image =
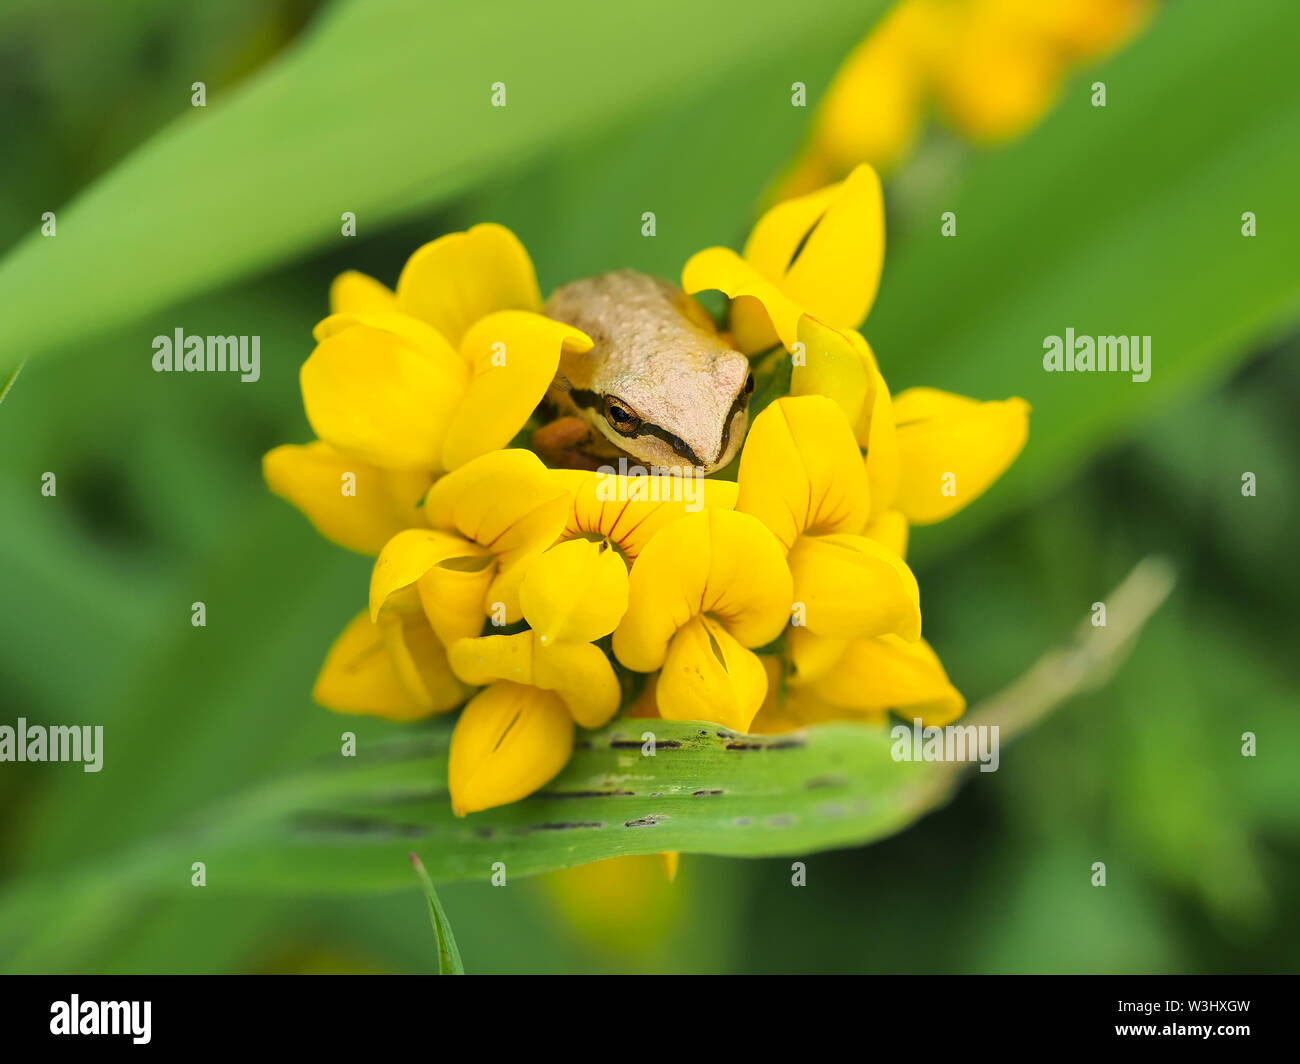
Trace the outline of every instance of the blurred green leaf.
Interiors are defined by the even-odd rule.
[[[1250,17],[1225,21],[1213,4],[1165,4],[1150,29],[1127,50],[1070,84],[1058,110],[1023,142],[976,158],[905,227],[892,226],[881,291],[865,329],[893,389],[925,384],[985,399],[1020,394],[1033,406],[1028,446],[1005,478],[957,519],[917,533],[913,540],[918,559],[968,537],[992,518],[1053,488],[1119,435],[1140,425],[1169,403],[1218,379],[1258,341],[1295,322],[1300,309],[1299,213],[1294,209],[1295,175],[1300,172],[1300,79],[1293,77],[1293,43],[1300,35],[1300,6],[1287,0],[1263,0],[1250,6]],[[1152,336],[1151,380],[1137,384],[1121,373],[1046,373],[1042,367],[1044,338],[1072,328],[1079,334]],[[958,236],[941,237],[939,214],[950,209],[958,218]],[[1090,106],[1092,81],[1107,83],[1107,107]],[[1258,236],[1242,236],[1242,214],[1250,210],[1258,217]]]
[[[803,4],[664,0],[640,19],[606,0],[575,0],[558,13],[526,0],[455,6],[406,0],[351,0],[336,4],[286,53],[243,85],[197,109],[178,91],[178,119],[59,214],[57,238],[32,235],[0,264],[0,299],[8,309],[0,367],[12,365],[24,352],[66,345],[212,286],[340,238],[340,214],[354,211],[362,234],[445,199],[485,173],[501,173],[561,142],[580,157],[594,130],[668,100],[709,93],[740,71],[809,38],[854,41],[884,1],[818,0]],[[773,78],[768,97],[755,105],[789,111],[789,81]],[[492,107],[493,84],[505,85],[506,107]],[[681,159],[681,166],[724,165],[719,159]]]

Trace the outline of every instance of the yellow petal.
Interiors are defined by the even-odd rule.
[[[382,612],[422,612],[433,631],[445,645],[459,638],[477,636],[483,628],[490,584],[495,574],[494,559],[489,551],[462,537],[445,532],[424,529],[402,532],[385,545],[372,572],[370,595],[371,616],[378,621]]]
[[[1054,44],[1074,58],[1084,58],[1107,53],[1133,36],[1155,11],[1153,0],[1062,0],[1059,4],[1035,6],[1029,12],[1046,22],[1043,28]]]
[[[836,666],[848,648],[849,640],[817,635],[804,626],[792,626],[786,632],[784,638],[786,653],[792,667],[786,679],[787,684],[794,686],[806,685],[820,678]]]
[[[416,587],[419,601],[427,621],[440,640],[448,646],[458,639],[476,636],[483,630],[485,618],[494,600],[490,593],[496,567],[490,555],[464,555],[444,560],[426,571],[418,580]]]
[[[396,312],[398,308],[395,292],[376,280],[358,271],[347,271],[336,277],[330,287],[329,302],[332,313],[364,313],[368,312],[389,313]]]
[[[604,652],[594,644],[581,642],[558,642],[547,645],[537,644],[534,661],[534,678],[537,686],[557,693],[576,722],[585,728],[597,728],[608,722],[618,710],[622,694],[617,675]]]
[[[1011,464],[1027,439],[1029,406],[1021,398],[983,402],[928,388],[913,388],[893,399],[900,463],[900,483],[895,505],[913,524],[927,524],[943,520],[981,495]]]
[[[795,602],[805,605],[806,627],[816,634],[842,638],[855,638],[895,633],[910,641],[919,638],[921,626],[918,586],[913,573],[897,554],[866,536],[840,535],[800,536],[787,559],[793,577]]]
[[[646,545],[658,531],[687,513],[709,508],[734,509],[739,487],[735,482],[706,478],[670,476],[630,476],[581,470],[554,470],[552,476],[571,492],[572,503],[568,511],[564,533],[568,536],[595,534],[606,537],[621,550],[629,563],[634,562]]]
[[[459,356],[433,329],[392,331],[357,321],[324,336],[301,369],[300,380],[307,417],[317,435],[337,450],[359,460],[390,469],[429,470],[437,467],[449,418],[463,390],[465,368]]]
[[[835,401],[849,421],[858,445],[864,450],[872,514],[883,512],[892,506],[898,483],[898,456],[890,394],[870,346],[857,331],[833,329],[812,317],[804,316],[799,321],[799,340],[803,345],[804,364],[795,366],[792,375],[791,395],[822,394]]]
[[[768,672],[769,682],[768,695],[750,727],[751,734],[781,734],[802,729],[810,725],[830,721],[847,719],[883,724],[887,716],[882,711],[852,710],[837,706],[821,698],[810,687],[781,683],[781,661],[776,655],[767,655],[763,660]]]
[[[950,682],[937,656],[924,640],[908,642],[890,634],[876,638],[850,641],[837,664],[809,686],[813,693],[831,703],[854,710],[892,711],[905,719],[920,718],[925,724],[942,725],[958,717],[965,709],[965,700]]]
[[[467,379],[463,361],[459,355],[440,333],[426,322],[395,309],[367,309],[334,312],[313,327],[313,337],[318,343],[356,327],[392,333],[416,348],[428,348],[434,351],[442,362],[446,372]]]
[[[906,518],[898,510],[888,510],[872,518],[864,531],[864,535],[884,545],[900,558],[905,558],[908,541],[909,526]]]
[[[579,538],[565,541],[553,546],[531,563],[520,585],[520,601],[523,614],[543,645],[558,640],[590,642],[612,633],[626,611],[628,602],[628,576],[625,561],[605,542]]]
[[[466,706],[455,727],[450,744],[448,777],[453,809],[457,816],[517,801],[542,787],[562,770],[572,751],[574,723],[558,696],[540,689],[498,681],[474,697]]]
[[[768,211],[754,228],[743,256],[804,311],[837,328],[855,329],[866,317],[877,292],[884,255],[884,212],[879,177],[869,165],[858,165],[842,183],[780,204]],[[782,324],[774,314],[773,321],[785,341]]]
[[[761,275],[778,284],[814,229],[821,221],[840,192],[839,184],[833,184],[802,195],[785,200],[768,209],[754,225],[743,249],[743,258],[758,270]]]
[[[428,713],[445,713],[463,703],[472,691],[454,675],[449,664],[446,650],[424,618],[416,614],[396,616],[387,623],[381,622],[387,648],[399,679],[418,704]]]
[[[484,546],[498,557],[498,569],[489,593],[490,602],[503,602],[508,622],[519,618],[518,588],[526,572],[520,567],[556,541],[564,527],[570,502],[569,494],[534,453],[520,448],[488,452],[436,481],[424,504],[426,519],[433,528],[453,531]]]
[[[745,733],[762,704],[767,688],[767,675],[759,657],[743,646],[717,621],[697,615],[672,636],[656,689],[657,706],[663,719],[709,721]]]
[[[905,20],[892,14],[886,17],[849,57],[836,76],[820,109],[815,131],[816,144],[843,170],[863,160],[885,170],[894,167],[913,146],[921,123],[926,73],[919,66],[906,33]],[[914,5],[902,5],[893,10],[899,13]]]
[[[839,405],[861,446],[867,443],[866,425],[871,415],[877,376],[874,357],[866,343],[858,334],[848,334],[832,328],[817,319],[804,315],[799,320],[797,333],[799,342],[803,345],[802,360],[793,367],[790,395],[824,395]]]
[[[1054,103],[1060,89],[1064,65],[1055,50],[1034,35],[1015,31],[1003,19],[975,17],[963,29],[957,49],[934,71],[933,88],[939,108],[948,120],[965,136],[986,143],[999,143],[1019,136],[1038,121]]]
[[[270,490],[300,509],[322,535],[341,546],[373,556],[396,532],[425,524],[418,505],[433,480],[425,471],[387,471],[346,457],[319,440],[305,445],[282,445],[263,456],[263,473]]]
[[[697,615],[711,613],[742,646],[760,646],[778,637],[790,616],[792,584],[781,543],[752,515],[717,509],[688,514],[663,529],[648,544],[630,572],[628,611],[614,635],[613,646],[617,659],[634,671],[649,672],[662,666],[673,634]]]
[[[591,643],[554,643],[543,645],[532,630],[513,634],[461,639],[450,645],[448,652],[452,670],[465,682],[479,685],[501,680],[537,687],[557,694],[574,720],[583,726],[593,728],[605,724],[617,711],[622,696],[617,676],[604,653]]]
[[[429,323],[456,346],[468,330],[478,320],[496,311],[511,309],[539,311],[541,300],[532,263],[521,243],[508,229],[496,224],[480,224],[463,233],[448,234],[421,247],[409,258],[398,280],[396,292],[401,309]]]
[[[792,351],[797,339],[797,323],[803,309],[774,282],[730,249],[715,247],[698,252],[683,267],[682,286],[688,294],[711,290],[721,291],[731,298],[730,328],[736,347],[746,354],[753,354],[771,347],[779,341]]]
[[[771,404],[755,419],[744,446],[738,478],[739,492],[736,510],[756,515],[788,549],[803,532],[861,532],[870,511],[867,471],[848,423],[836,403],[820,394],[783,398]]]
[[[451,419],[443,445],[442,466],[453,470],[476,456],[506,446],[523,426],[545,394],[556,373],[562,353],[580,354],[592,348],[592,341],[580,331],[534,313],[509,310],[488,314],[469,327],[459,347],[472,373],[464,397]]]
[[[332,711],[379,716],[394,720],[414,720],[435,712],[435,695],[444,693],[436,682],[422,698],[405,683],[389,650],[388,625],[375,625],[363,610],[352,619],[331,647],[313,689],[313,699]],[[437,670],[435,662],[430,666],[429,677],[433,680]]]

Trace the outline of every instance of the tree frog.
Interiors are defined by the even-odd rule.
[[[533,447],[556,465],[593,469],[625,454],[646,466],[682,473],[691,467],[706,474],[724,467],[738,452],[748,426],[748,404],[755,383],[747,357],[724,342],[704,307],[674,284],[636,271],[621,270],[568,283],[555,291],[544,307],[545,315],[578,328],[591,338],[594,347],[582,354],[565,354],[547,396],[560,416],[534,433]]]

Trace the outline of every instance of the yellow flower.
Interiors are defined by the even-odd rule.
[[[455,728],[450,745],[448,779],[454,813],[459,816],[519,800],[540,788],[562,770],[571,754],[574,722],[562,699],[554,693],[535,687],[499,680],[479,693],[465,706]]]
[[[738,488],[735,482],[703,478],[683,478],[675,476],[633,476],[578,470],[555,470],[552,475],[570,491],[572,500],[564,532],[566,536],[592,535],[604,538],[616,546],[629,563],[635,562],[646,545],[661,529],[687,513],[705,509],[734,509]]]
[[[449,784],[454,812],[459,816],[523,798],[550,780],[566,764],[572,747],[574,722],[590,729],[604,724],[617,712],[622,692],[606,654],[592,643],[563,640],[543,642],[535,631],[527,630],[513,634],[460,639],[449,647],[448,657],[455,674],[466,683],[490,685],[467,705],[452,733]]]
[[[622,693],[611,663],[594,641],[609,635],[623,618],[629,601],[625,563],[607,542],[584,539],[563,540],[528,562],[519,597],[527,630],[511,634],[459,639],[448,647],[451,669],[465,682],[478,685],[503,679],[557,693],[576,722],[591,729],[603,725],[617,712]]]
[[[910,154],[931,104],[963,135],[978,142],[1001,142],[1023,134],[1051,108],[1071,67],[1120,47],[1140,30],[1154,7],[1150,0],[904,0],[894,6],[842,64],[816,114],[808,144],[781,186],[781,198],[795,196],[834,180],[864,162],[888,172]]]
[[[845,60],[818,109],[808,146],[782,185],[781,199],[796,196],[827,184],[864,161],[885,172],[896,166],[915,144],[922,122],[928,88],[929,54],[936,45],[936,12],[930,5],[904,2],[894,6]]]
[[[1025,443],[1026,408],[1020,400],[983,404],[926,388],[891,396],[868,345],[855,330],[875,297],[884,247],[879,179],[864,166],[845,181],[769,211],[757,224],[742,257],[717,247],[696,255],[683,273],[688,288],[716,287],[731,295],[731,327],[749,352],[783,344],[796,356],[791,395],[773,402],[756,418],[742,452],[738,482],[548,469],[532,451],[505,448],[543,397],[564,353],[589,350],[588,336],[542,317],[532,264],[509,231],[488,225],[436,241],[411,256],[394,292],[358,273],[343,274],[331,289],[334,313],[316,327],[317,346],[300,374],[305,407],[319,440],[266,456],[267,482],[301,508],[324,534],[358,550],[377,551],[367,612],[352,619],[329,652],[313,694],[330,709],[410,720],[464,706],[452,735],[448,777],[454,811],[461,815],[525,798],[559,773],[571,754],[575,725],[598,728],[618,713],[624,693],[609,652],[627,669],[651,674],[631,714],[777,729],[843,716],[876,721],[892,710],[943,721],[965,708],[933,652],[920,638],[919,590],[903,558],[909,523],[941,519],[986,489]]]
[[[317,702],[337,711],[370,713],[401,721],[447,711],[462,703],[472,688],[453,674],[445,648],[456,640],[479,635],[490,613],[506,624],[520,619],[519,587],[528,563],[555,540],[564,524],[569,497],[531,451],[505,450],[482,456],[439,480],[430,491],[422,509],[431,527],[404,529],[383,546],[371,575],[370,610],[352,621],[328,653],[314,692]]]
[[[613,647],[617,659],[628,668],[640,672],[662,671],[656,686],[656,705],[664,719],[709,720],[745,732],[762,702],[767,681],[759,659],[749,649],[773,641],[785,626],[792,604],[792,582],[780,542],[758,519],[743,513],[714,509],[685,515],[660,531],[644,548],[630,573],[629,610],[614,634]]]
[[[709,248],[694,255],[683,268],[682,285],[689,294],[718,289],[731,298],[730,325],[737,347],[749,355],[780,343],[794,351],[799,318],[804,312],[844,330],[858,327],[869,311],[878,287],[884,251],[884,216],[879,178],[868,165],[854,170],[843,182],[778,204],[760,217],[745,246],[743,257],[724,247]]]
[[[414,614],[391,614],[375,624],[364,610],[348,624],[330,649],[313,690],[314,700],[333,711],[380,716],[394,720],[410,720],[453,709],[464,701],[471,690],[452,673],[444,648],[422,618]]]
[[[357,272],[338,277],[331,291],[332,314],[315,327],[317,345],[299,373],[307,417],[320,440],[309,445],[279,447],[265,456],[264,471],[270,488],[299,507],[324,535],[347,547],[372,554],[396,532],[422,524],[413,508],[436,477],[511,442],[551,384],[562,353],[587,351],[592,343],[583,333],[540,315],[541,301],[532,264],[516,237],[499,225],[482,225],[432,241],[413,254],[400,275],[395,293]]]
[[[593,641],[613,631],[627,610],[629,593],[628,567],[658,532],[690,511],[707,507],[733,509],[737,492],[736,483],[670,476],[631,476],[579,470],[554,470],[551,475],[570,497],[561,541],[532,563],[519,588],[523,614],[543,645],[553,640]]]
[[[385,608],[408,612],[422,608],[432,629],[446,646],[456,639],[479,635],[487,616],[495,612],[502,624],[520,620],[519,589],[529,562],[553,543],[564,526],[569,497],[533,452],[513,448],[483,455],[435,482],[426,499],[423,511],[431,528],[405,530],[388,542],[380,553],[373,570],[370,593],[370,617],[377,622]]]
[[[907,389],[893,399],[900,469],[899,488],[893,504],[912,524],[927,524],[942,521],[980,496],[1006,470],[1022,450],[1027,439],[1029,406],[1022,398],[980,401],[929,388]]]
[[[867,471],[849,422],[833,400],[819,395],[780,398],[754,419],[740,463],[737,510],[757,516],[776,535],[788,553],[797,623],[818,634],[848,638],[897,633],[912,641],[920,637],[921,618],[916,579],[898,554],[864,534],[871,510]]]
[[[754,732],[777,734],[828,721],[847,719],[882,725],[891,711],[906,720],[921,719],[926,726],[943,726],[964,713],[965,699],[949,680],[938,657],[925,640],[906,641],[892,634],[872,639],[842,640],[820,637],[804,629],[791,629],[787,635],[786,656],[764,655],[764,663],[769,675],[769,694],[753,723]]]
[[[457,640],[448,650],[448,658],[455,675],[477,687],[502,679],[556,693],[576,723],[588,728],[597,728],[609,721],[618,709],[621,693],[616,674],[603,651],[590,642],[562,641],[543,643],[534,631],[529,630],[507,635],[495,635]]]
[[[787,648],[794,670],[787,680],[788,689],[798,692],[796,707],[819,706],[837,716],[858,716],[881,721],[889,710],[908,720],[918,717],[929,725],[941,726],[962,715],[966,701],[949,680],[937,655],[924,640],[906,641],[892,634],[870,639],[842,640],[826,639],[808,631],[792,630]]]
[[[978,498],[1012,464],[1027,440],[1029,406],[1020,398],[983,402],[929,388],[913,388],[891,398],[866,341],[855,332],[841,332],[805,316],[799,323],[798,335],[805,348],[805,363],[793,368],[791,392],[796,395],[825,395],[834,401],[849,420],[858,443],[866,451],[865,464],[871,495],[871,524],[867,533],[886,542],[906,541],[906,523],[927,524],[943,520]]]
[[[929,72],[937,105],[948,120],[962,133],[975,141],[998,142],[1017,137],[1036,124],[1056,101],[1069,68],[1081,60],[1106,53],[1138,32],[1151,9],[1150,0],[1058,0],[1045,4],[1037,0],[972,0],[960,5],[949,5],[950,24],[943,36],[943,48],[932,56]]]
[[[327,540],[356,551],[374,556],[397,531],[424,524],[417,507],[433,480],[429,471],[389,470],[348,458],[320,440],[303,445],[286,444],[273,449],[263,457],[263,474],[271,490],[300,509]]]

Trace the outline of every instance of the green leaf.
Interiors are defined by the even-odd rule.
[[[998,515],[1055,488],[1105,446],[1145,423],[1158,409],[1211,385],[1260,341],[1295,324],[1300,308],[1300,272],[1295,267],[1295,248],[1300,245],[1300,213],[1294,209],[1295,176],[1300,170],[1300,79],[1293,77],[1293,43],[1300,34],[1300,4],[1269,0],[1250,6],[1250,17],[1227,22],[1208,4],[1164,4],[1151,27],[1127,51],[1070,82],[1057,111],[1023,142],[972,158],[968,168],[900,220],[893,218],[881,295],[863,328],[893,389],[929,385],[985,399],[1020,394],[1033,405],[1028,446],[1004,479],[959,517],[913,536],[918,559],[967,538]],[[1152,336],[1151,378],[1141,384],[1120,373],[1047,373],[1042,368],[1044,338],[1071,328],[1079,335]],[[1090,106],[1090,83],[1107,83],[1107,107]],[[940,236],[940,211],[957,215],[957,236]],[[1258,236],[1242,236],[1242,214],[1250,210],[1258,218]]]
[[[527,0],[505,0],[489,5],[449,5],[410,0],[353,0],[335,4],[282,56],[229,94],[210,94],[206,108],[191,108],[187,86],[176,86],[176,120],[59,213],[57,238],[32,235],[0,263],[0,302],[7,308],[0,367],[11,365],[25,352],[63,346],[130,321],[182,298],[316,248],[340,242],[341,212],[354,211],[362,235],[464,191],[485,173],[497,179],[548,149],[564,148],[579,159],[594,134],[667,103],[708,96],[735,76],[812,39],[852,42],[868,29],[882,1],[822,0],[809,4],[698,3],[693,0],[661,0],[646,17],[629,18],[624,7],[601,0],[572,0],[561,13]],[[789,112],[789,72],[780,60],[767,97],[753,105]],[[679,160],[686,168],[726,166],[725,158]],[[506,107],[491,106],[494,83],[505,84]]]
[[[464,969],[462,959],[448,920],[427,871],[417,855],[413,851],[409,856],[419,878],[428,906],[431,923],[438,944],[439,974],[464,975]]]
[[[459,818],[453,815],[446,786],[449,727],[436,727],[420,738],[370,750],[251,794],[211,816],[199,844],[232,887],[338,891],[394,888],[406,880],[401,859],[415,846],[425,853],[430,876],[438,882],[487,878],[494,863],[504,861],[508,875],[524,875],[613,856],[670,850],[744,856],[802,853],[870,841],[902,828],[944,794],[952,768],[892,760],[886,731],[852,724],[824,725],[792,736],[747,737],[710,724],[622,720],[591,734],[579,745],[564,772],[540,792],[524,801]],[[642,755],[646,732],[655,736],[653,757]]]

